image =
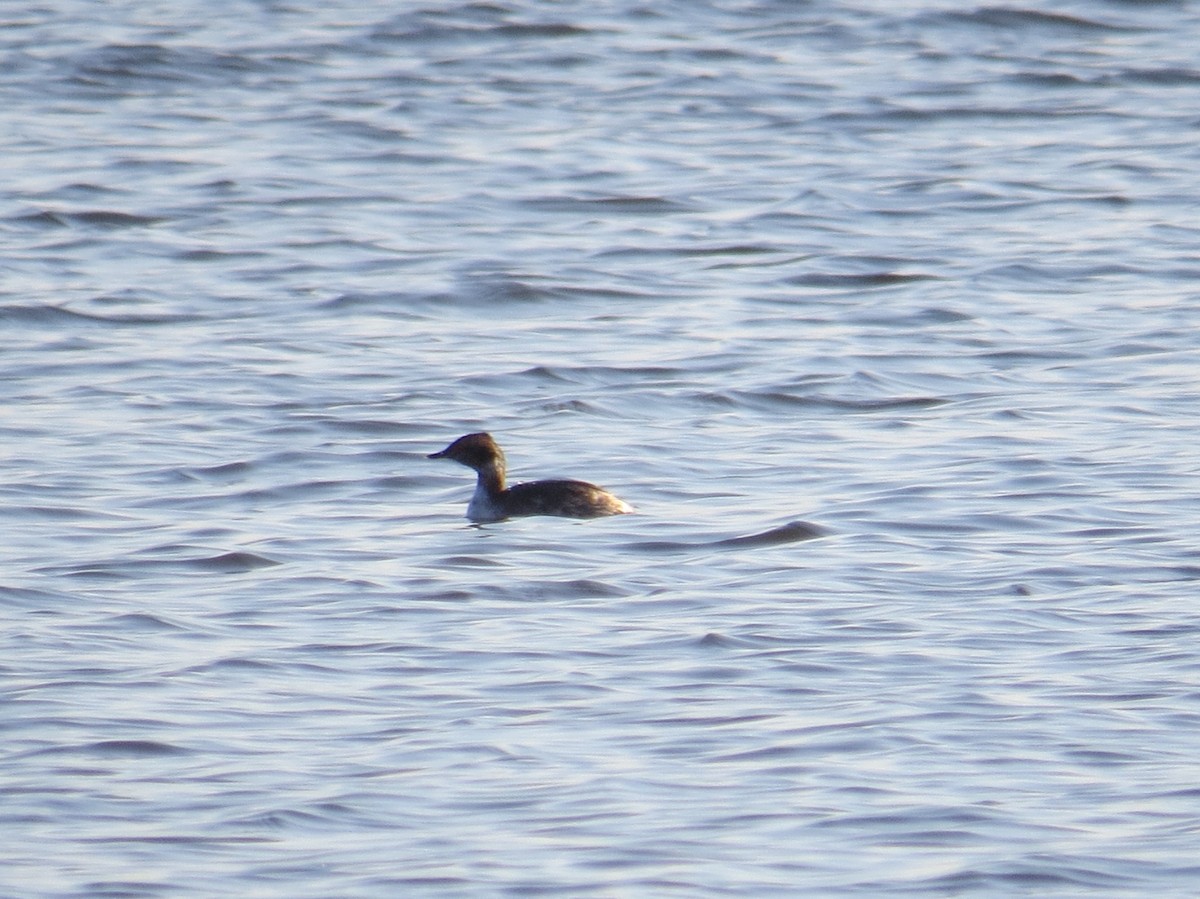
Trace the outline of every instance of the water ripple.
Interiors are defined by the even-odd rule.
[[[1193,893],[1198,769],[1196,443],[1195,9],[1187,4],[954,5],[722,3],[243,4],[226,16],[195,0],[152,6],[48,0],[9,9],[0,37],[5,104],[4,283],[0,287],[0,494],[7,518],[0,595],[5,790],[3,895],[297,895],[827,896],[1101,892],[1176,897]],[[639,512],[596,521],[530,517],[474,528],[462,516],[472,477],[424,458],[459,434],[486,429],[503,438],[515,478],[581,477],[611,486]]]

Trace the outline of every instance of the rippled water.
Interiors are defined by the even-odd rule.
[[[913,4],[877,2],[501,3],[91,3],[54,0],[3,12],[0,334],[3,736],[3,896],[248,896],[1193,895],[1200,884],[1200,614],[1197,610],[1198,411],[1197,12],[1193,3]],[[480,428],[500,438],[516,477],[568,475],[605,483],[639,512],[589,523],[539,517],[474,528],[463,520],[472,474],[424,455]]]

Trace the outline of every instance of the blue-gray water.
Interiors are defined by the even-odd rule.
[[[0,894],[7,897],[1194,895],[1200,887],[1200,515],[1199,7],[1192,2],[898,3],[871,0],[561,3],[138,2],[47,0],[0,13],[0,427],[0,592]],[[639,514],[585,523],[540,517],[475,528],[463,521],[472,473],[424,455],[481,428],[498,435],[516,475],[595,479],[634,504]]]

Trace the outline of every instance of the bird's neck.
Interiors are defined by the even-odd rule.
[[[505,467],[496,461],[477,469],[479,487],[491,495],[496,495],[503,492],[505,488]]]

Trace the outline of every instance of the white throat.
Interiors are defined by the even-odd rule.
[[[495,521],[504,517],[484,486],[483,480],[479,479],[474,493],[468,505],[466,517],[474,521]]]

